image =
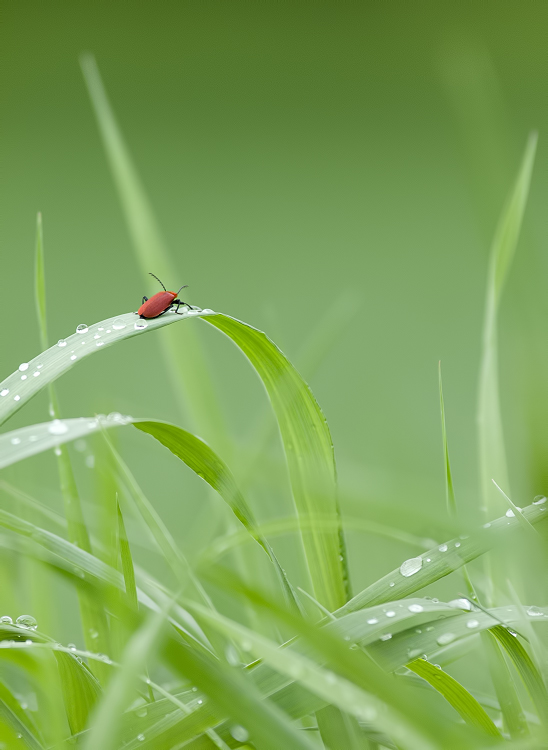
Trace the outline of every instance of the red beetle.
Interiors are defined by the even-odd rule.
[[[181,305],[186,305],[190,308],[191,306],[177,298],[180,291],[189,285],[185,285],[179,289],[177,293],[167,290],[159,278],[150,272],[150,275],[157,279],[165,291],[156,293],[150,299],[143,295],[142,303],[137,313],[142,318],[150,319],[158,317],[171,309],[172,305],[177,305],[176,314]]]

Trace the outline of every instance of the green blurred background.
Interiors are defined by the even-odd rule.
[[[76,326],[137,308],[142,296],[157,291],[155,282],[140,275],[77,59],[83,51],[92,52],[180,275],[164,281],[170,289],[187,282],[192,303],[228,313],[266,331],[302,371],[323,408],[333,434],[345,513],[382,520],[422,535],[435,535],[444,521],[445,497],[438,396],[438,360],[443,364],[446,411],[457,498],[472,519],[478,512],[476,398],[487,260],[491,240],[530,130],[539,129],[540,142],[525,224],[500,315],[501,389],[514,502],[526,505],[535,494],[548,491],[546,377],[548,373],[546,313],[548,171],[544,145],[548,130],[546,3],[265,2],[8,2],[2,6],[2,152],[0,221],[2,269],[1,379],[40,351],[33,297],[35,212],[44,216],[49,325],[52,342],[73,332]],[[113,411],[165,419],[197,431],[225,456],[242,482],[264,420],[272,420],[259,381],[236,349],[205,324],[189,320],[203,342],[233,442],[231,448],[180,411],[160,356],[159,335],[137,338],[87,360],[57,383],[64,417]],[[227,523],[225,506],[162,449],[128,427],[118,437],[122,453],[179,542],[191,557]],[[291,505],[279,447],[274,440],[247,485],[249,500],[260,519],[290,514]],[[349,534],[355,589],[362,587],[405,559],[405,547],[356,531]],[[4,477],[60,508],[54,459],[48,454],[4,471]],[[92,515],[94,473],[87,465],[98,444],[90,444],[73,453],[82,493]],[[47,399],[43,393],[9,423],[9,428],[47,419]],[[294,554],[290,538],[275,543],[290,573]]]

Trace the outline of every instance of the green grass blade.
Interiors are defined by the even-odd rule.
[[[466,723],[483,731],[489,735],[497,737],[501,737],[499,730],[478,702],[462,685],[447,673],[422,659],[418,659],[408,665],[408,668],[425,680],[437,690],[460,715]]]
[[[209,315],[212,311],[189,310],[181,314],[167,313],[156,319],[140,322],[135,314],[131,312],[108,318],[88,327],[85,333],[74,333],[40,354],[20,366],[24,369],[18,369],[0,383],[0,426],[28,401],[45,387],[88,356],[120,341],[200,315]],[[22,381],[21,372],[29,377]]]
[[[4,683],[0,681],[0,724],[2,724],[13,733],[13,747],[17,747],[22,742],[24,747],[34,750],[44,750],[44,746],[43,741],[38,732],[36,727],[26,711],[22,709],[21,704]]]
[[[117,502],[117,509],[119,532],[118,536],[120,551],[120,556],[127,600],[130,607],[136,612],[138,611],[138,599],[132,555],[121,510]]]
[[[212,449],[201,439],[174,425],[155,421],[135,422],[135,427],[156,439],[209,484],[222,497],[245,528],[266,552],[273,564],[288,602],[299,612],[299,605],[293,590],[270,544],[260,532],[252,512],[241,493],[232,474],[226,465]]]
[[[41,348],[44,350],[48,348],[47,322],[46,313],[45,271],[43,240],[42,214],[38,212],[37,217],[36,252],[35,255],[35,297],[40,333]]]
[[[174,286],[179,275],[169,256],[149,202],[120,130],[109,102],[94,57],[88,54],[81,57],[81,66],[112,173],[122,205],[126,222],[132,239],[138,262],[145,280],[150,281],[148,273],[153,272],[167,283],[168,278]],[[187,329],[171,333],[161,339],[160,343],[165,361],[165,368],[173,383],[175,394],[181,401],[181,406],[190,417],[193,424],[207,435],[223,438],[226,431],[216,392],[199,342],[194,331]],[[190,360],[192,367],[187,367]]]
[[[488,632],[482,635],[482,642],[489,666],[493,686],[499,702],[506,727],[512,739],[518,739],[528,733],[527,721],[511,676],[508,666],[503,657],[499,646],[493,635]]]
[[[331,530],[313,528],[303,535],[303,542],[316,598],[329,609],[336,609],[347,600],[347,579],[345,550],[340,523],[340,517],[336,493],[336,473],[332,442],[326,421],[308,386],[279,349],[260,331],[225,315],[209,316],[208,321],[228,336],[243,352],[257,371],[266,389],[277,418],[287,459],[294,498],[298,514],[313,517],[318,514],[334,521]]]
[[[84,730],[102,692],[101,686],[93,675],[92,671],[82,664],[80,669],[75,668],[75,663],[78,664],[76,657],[62,652],[54,652],[57,663],[67,718],[71,732],[74,735]]]
[[[503,487],[509,487],[499,396],[497,344],[497,314],[505,281],[516,249],[528,195],[536,150],[537,136],[533,133],[529,138],[513,190],[500,218],[491,249],[486,294],[486,305],[484,319],[482,353],[480,372],[478,406],[478,430],[480,469],[483,504],[487,510],[500,507],[491,480],[494,476]]]
[[[163,610],[151,615],[137,631],[131,637],[124,651],[121,667],[111,681],[108,689],[98,705],[90,722],[91,729],[83,745],[83,750],[94,750],[99,747],[103,750],[115,750],[120,746],[118,741],[121,731],[120,716],[130,703],[135,691],[135,686],[140,676],[145,670],[147,660],[160,648],[162,639],[162,631],[166,623],[166,614]]]
[[[441,360],[438,368],[439,378],[439,386],[440,408],[442,432],[442,441],[445,467],[446,493],[447,508],[450,516],[456,517],[457,511],[456,501],[454,492],[448,445],[446,428],[445,411],[442,382]]]

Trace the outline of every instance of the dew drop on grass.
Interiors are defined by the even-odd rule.
[[[21,377],[21,381],[22,379],[23,381],[27,379],[27,375],[22,375]]]
[[[234,740],[241,742],[246,742],[249,738],[249,734],[247,730],[243,726],[239,725],[235,725],[230,728],[230,733]]]
[[[455,640],[456,636],[452,633],[450,632],[446,632],[448,633],[441,634],[437,639],[437,644],[441,646],[446,645],[450,643]]]
[[[32,630],[37,630],[37,622],[35,618],[30,615],[20,615],[16,620],[15,624],[22,628]]]
[[[143,718],[147,715],[147,708],[146,706],[142,706],[135,711],[136,716]]]
[[[462,598],[458,598],[450,601],[448,603],[449,606],[456,609],[460,609],[468,611],[472,611],[472,606],[470,602],[466,599]]]
[[[507,518],[514,517],[515,515],[512,509],[508,509],[505,514]]]
[[[367,624],[373,625],[378,623],[378,619],[376,618],[371,618],[367,620]]]
[[[539,608],[535,606],[532,606],[528,608],[527,613],[530,617],[535,617],[544,616],[544,614]]]
[[[440,545],[439,548],[438,548],[440,552],[446,552],[448,548],[447,545],[448,544],[444,544]]]
[[[94,337],[95,341],[96,340],[101,338],[100,334],[95,334]]]
[[[409,577],[413,575],[419,571],[422,567],[422,562],[423,562],[421,557],[414,557],[416,558],[411,558],[402,563],[400,567],[400,571],[401,575],[405,577]]]
[[[88,631],[91,639],[95,640],[96,639],[100,636],[99,635],[98,631],[92,628]]]
[[[214,312],[214,311],[208,308],[206,308],[202,310],[203,315],[204,314],[213,314]]]
[[[145,735],[141,733],[137,735],[137,739],[139,742],[143,742],[145,739]]]
[[[65,423],[58,419],[54,419],[48,427],[48,433],[55,435],[60,435],[65,434],[70,430]]]
[[[74,354],[69,358],[73,361],[77,359],[77,356]]]
[[[461,544],[460,542],[456,542],[455,545],[456,548],[458,548],[462,545]]]
[[[126,327],[126,326],[125,322],[121,319],[116,319],[112,324],[112,328],[115,330],[120,330]]]
[[[60,447],[57,446],[54,450],[55,455],[58,457],[59,457],[62,455],[62,451]]]
[[[386,641],[391,639],[392,638],[392,634],[391,633],[387,633],[383,635],[380,638],[381,641]]]
[[[68,651],[76,651],[76,645],[72,643],[67,644]]]
[[[11,444],[16,445],[20,444],[22,439],[15,437],[11,439]]]
[[[20,399],[20,395],[16,395],[13,400],[15,401],[19,401]]]
[[[102,341],[97,341],[96,344],[97,347],[103,346],[104,344],[104,342]]]
[[[134,327],[135,330],[142,330],[146,328],[147,328],[148,324],[147,324],[146,320],[140,320],[135,322]]]
[[[0,392],[0,396],[3,397],[4,397],[9,394],[9,389],[5,388],[1,391]]]
[[[390,582],[389,587],[394,587],[395,585],[395,583],[394,582]]]
[[[391,618],[395,616],[396,614],[396,612],[392,610],[385,612],[386,616],[386,617]]]
[[[491,523],[488,522],[483,525],[483,528],[488,529],[486,528],[490,528],[491,524]]]
[[[418,604],[412,604],[407,607],[409,611],[414,613],[418,613],[423,611],[423,609],[422,605]]]
[[[67,344],[66,340],[62,339],[61,339],[59,340],[58,341],[58,347],[65,347]]]
[[[407,651],[407,655],[410,660],[415,659],[420,656],[422,650],[418,649],[408,649]]]
[[[470,629],[474,629],[478,627],[480,623],[477,619],[471,619],[467,621],[466,626],[466,627]]]
[[[88,332],[89,329],[87,325],[85,324],[79,324],[76,328],[76,333],[80,334],[84,334]]]
[[[0,617],[0,624],[9,624],[9,625],[13,624],[13,621],[11,617],[6,615]]]
[[[533,503],[535,505],[539,505],[543,504],[547,502],[547,498],[545,496],[539,495],[534,498]]]
[[[40,375],[40,371],[38,370],[37,370],[33,373],[33,377],[38,377]]]
[[[21,363],[19,366],[19,371],[23,372],[27,370],[29,366],[29,364],[27,363]]]

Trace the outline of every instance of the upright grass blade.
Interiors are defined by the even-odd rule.
[[[91,544],[75,479],[68,453],[63,447],[58,447],[57,460],[66,519],[68,539],[83,549],[91,553]],[[87,649],[98,648],[106,652],[110,650],[109,632],[105,613],[98,601],[91,603],[84,592],[78,592],[84,638]],[[37,232],[35,266],[35,294],[42,349],[46,350],[48,345],[46,306],[45,268],[42,218],[39,212],[37,219]],[[59,425],[60,411],[52,380],[49,381],[50,411]],[[102,664],[96,664],[94,667],[96,675],[103,680],[108,678],[108,673]],[[42,375],[43,363],[38,363],[32,379],[36,380]],[[95,635],[95,642],[91,635]],[[5,393],[1,388],[0,393]]]
[[[309,388],[288,360],[263,332],[225,315],[210,316],[208,321],[228,336],[243,352],[261,377],[277,417],[287,459],[294,498],[298,514],[312,518],[317,514],[333,520],[332,530],[314,527],[303,533],[303,542],[316,598],[329,609],[336,609],[346,602],[348,583],[345,548],[340,523],[340,516],[336,493],[336,473],[332,441],[326,421]]]
[[[482,642],[488,662],[494,689],[499,702],[506,727],[512,739],[518,739],[529,733],[527,721],[508,667],[503,657],[498,643],[490,632],[482,633]]]
[[[162,631],[166,622],[166,612],[160,611],[151,615],[133,635],[126,646],[122,659],[121,667],[111,681],[108,689],[96,709],[90,721],[90,731],[83,745],[83,750],[116,750],[119,746],[119,738],[121,731],[120,716],[130,703],[135,689],[135,685],[141,674],[145,671],[147,659],[151,657],[161,647]]]
[[[505,282],[513,259],[519,236],[527,199],[532,173],[538,137],[534,132],[529,138],[516,181],[509,199],[500,217],[491,249],[487,283],[478,402],[478,437],[482,498],[486,511],[501,506],[496,504],[497,496],[490,480],[494,477],[503,487],[509,487],[499,394],[497,343],[497,314]]]
[[[448,513],[452,517],[456,517],[457,511],[449,455],[445,416],[445,410],[443,392],[442,381],[441,360],[438,367],[439,380],[439,386],[440,406],[442,433],[442,440],[445,468],[446,490],[446,497]]]
[[[171,261],[147,197],[107,97],[94,56],[87,54],[81,57],[81,66],[111,170],[123,208],[124,214],[144,280],[150,281],[148,273],[153,272],[166,283],[175,284],[179,273]],[[167,371],[172,380],[175,394],[194,425],[208,436],[224,440],[226,432],[221,410],[200,343],[194,330],[176,331],[160,340]]]

